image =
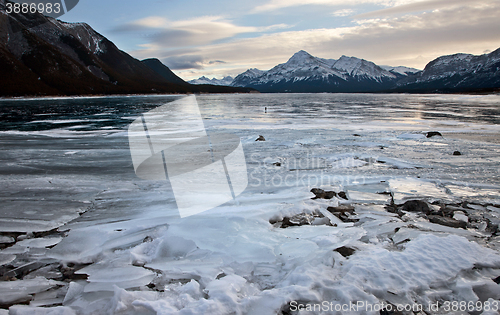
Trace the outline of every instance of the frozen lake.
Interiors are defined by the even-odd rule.
[[[114,314],[278,314],[295,311],[294,305],[312,306],[328,301],[329,309],[314,310],[309,313],[363,313],[341,308],[356,300],[372,305],[421,305],[426,309],[438,302],[441,310],[427,313],[441,314],[449,301],[475,302],[486,310],[485,303],[496,304],[500,296],[500,263],[498,229],[500,221],[500,95],[278,94],[196,95],[206,134],[233,133],[240,138],[246,160],[248,187],[233,201],[191,217],[180,218],[172,188],[169,181],[139,179],[135,173],[129,146],[128,127],[139,116],[163,105],[174,115],[182,111],[178,101],[186,96],[139,96],[0,100],[0,277],[0,307],[21,314],[31,314],[29,307],[56,307],[67,314],[100,314],[106,310]],[[402,207],[407,200],[422,200],[429,208],[424,212]],[[312,187],[335,192],[335,197],[313,199]],[[203,199],[201,191],[193,190],[192,195]],[[198,178],[208,182],[212,175],[206,174]],[[442,135],[427,137],[429,132],[438,132]],[[266,141],[255,141],[261,134]],[[370,315],[380,312],[366,309]]]

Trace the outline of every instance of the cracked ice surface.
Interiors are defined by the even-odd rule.
[[[354,302],[428,305],[440,301],[494,301],[500,298],[496,277],[500,276],[499,238],[490,228],[500,218],[499,120],[491,111],[498,110],[499,96],[353,95],[214,95],[197,97],[207,133],[232,132],[240,137],[245,152],[250,186],[234,201],[200,214],[180,219],[168,181],[142,181],[135,176],[128,148],[127,127],[139,114],[179,98],[175,96],[121,97],[0,101],[4,115],[18,111],[30,113],[0,124],[0,187],[0,272],[6,281],[0,281],[1,308],[23,302],[31,306],[10,306],[12,314],[50,313],[61,314],[234,314],[275,314],[286,309],[288,302],[344,304]],[[385,206],[416,199],[426,201],[434,212],[444,205],[455,211],[453,217],[470,221],[468,228],[455,228],[430,222],[424,213],[390,213]],[[318,215],[315,224],[281,228],[275,223],[299,215]],[[310,200],[312,187],[338,192],[345,191],[348,200],[338,197]],[[325,209],[342,206],[353,206],[352,222],[344,222]],[[344,246],[355,250],[348,258],[336,250]],[[444,137],[425,138],[427,131],[440,131]],[[254,141],[261,134],[267,141]],[[462,156],[451,155],[457,149]]]

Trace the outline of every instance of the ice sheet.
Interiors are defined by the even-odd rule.
[[[352,301],[404,303],[428,303],[442,300],[479,299],[474,287],[491,285],[493,277],[484,274],[498,272],[500,261],[494,240],[487,230],[452,228],[428,222],[424,215],[415,213],[401,217],[385,207],[412,199],[458,204],[468,200],[471,210],[498,214],[500,179],[498,165],[500,147],[496,141],[500,128],[494,115],[476,115],[484,111],[490,113],[500,101],[498,96],[475,97],[415,95],[333,95],[206,95],[197,97],[206,133],[233,132],[241,139],[248,169],[249,186],[237,199],[195,216],[180,219],[169,181],[146,181],[135,177],[128,145],[126,127],[141,114],[176,99],[181,96],[130,97],[5,101],[0,101],[0,106],[30,107],[35,115],[17,124],[0,126],[0,183],[1,187],[0,232],[17,232],[21,237],[0,252],[0,268],[7,271],[34,263],[42,263],[23,280],[0,282],[9,301],[28,299],[35,293],[34,305],[46,305],[62,299],[64,307],[35,308],[26,306],[13,306],[10,311],[20,314],[104,314],[276,314],[284,310],[290,301],[346,303]],[[305,225],[282,228],[272,222],[304,213],[326,216],[337,225]],[[325,209],[341,205],[354,206],[353,222],[345,223]],[[346,193],[348,198],[314,199],[310,189],[319,188]],[[36,276],[58,276],[64,272],[67,282],[57,282]],[[72,115],[61,116],[57,106],[76,109]],[[425,138],[427,131],[440,131],[444,137]],[[352,249],[352,255],[343,257],[341,247]],[[202,187],[191,193],[202,199]],[[464,106],[475,109],[459,114]],[[83,115],[80,108],[94,110]],[[261,134],[267,141],[254,141]],[[461,151],[462,156],[453,156],[455,150]],[[64,298],[57,295],[67,291]]]

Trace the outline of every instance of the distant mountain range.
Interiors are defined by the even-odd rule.
[[[337,60],[314,57],[303,50],[296,53],[284,64],[280,64],[267,71],[251,69],[235,77],[230,86],[245,87],[250,87],[262,92],[407,92],[430,93],[453,92],[498,91],[500,87],[500,49],[491,53],[480,56],[461,54],[440,57],[431,62],[421,71],[417,69],[405,67],[379,66],[372,62],[354,57],[343,56]]]
[[[0,96],[128,94],[169,93],[225,93],[258,91],[264,92],[383,92],[437,93],[456,92],[500,92],[500,49],[480,56],[461,54],[440,57],[430,62],[422,71],[406,67],[379,66],[372,62],[354,57],[343,56],[338,59],[326,59],[315,57],[302,50],[294,54],[286,63],[280,64],[267,71],[249,69],[234,78],[210,79],[205,77],[185,82],[157,59],[138,60],[117,48],[113,43],[84,23],[66,23],[37,13],[20,14],[4,12],[6,0],[0,0]]]
[[[500,48],[490,53],[478,56],[467,54],[457,54],[439,57],[427,64],[424,70],[398,81],[394,90],[397,92],[426,92],[430,93],[439,92],[481,92],[500,91]]]
[[[0,0],[0,96],[53,95],[135,94],[146,93],[235,92],[249,92],[249,88],[241,88],[205,85],[191,85],[175,75],[157,59],[148,59],[141,62],[116,47],[113,43],[84,23],[66,23],[37,13],[31,14],[6,14],[5,9],[5,0]]]
[[[241,87],[251,87],[263,92],[373,92],[388,89],[394,86],[394,82],[419,70],[407,68],[408,73],[391,68],[385,69],[369,61],[353,57],[342,56],[339,60],[314,57],[305,51],[301,50],[293,55],[286,63],[278,65],[268,71],[263,72],[251,69],[240,75],[236,76],[231,85]]]
[[[233,79],[231,76],[227,76],[221,79],[218,79],[214,78],[210,79],[204,76],[200,77],[200,78],[188,81],[188,83],[193,84],[199,85],[200,84],[207,84],[225,86],[230,86],[233,81]]]
[[[424,70],[420,70],[402,66],[379,66],[372,62],[354,57],[343,56],[337,60],[333,59],[326,59],[315,57],[302,50],[294,54],[286,63],[280,64],[267,71],[252,68],[238,75],[229,83],[229,76],[221,80],[202,78],[188,82],[195,83],[199,82],[215,84],[225,84],[237,87],[250,87],[262,92],[404,92],[427,93],[466,92],[489,92],[500,91],[500,48],[493,52],[479,56],[467,54],[458,54],[440,57],[428,63]]]

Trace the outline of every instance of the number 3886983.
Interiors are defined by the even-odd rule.
[[[50,14],[54,13],[56,14],[61,13],[61,4],[59,3],[10,3],[10,2],[6,4],[6,13],[10,14],[13,13],[19,14],[20,13],[26,14],[29,13],[35,13],[37,12],[43,14]]]

